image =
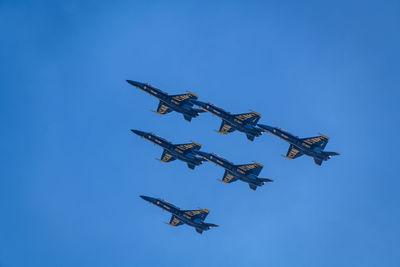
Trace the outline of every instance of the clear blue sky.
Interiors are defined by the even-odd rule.
[[[241,1],[13,1],[0,1],[0,75],[1,157],[0,165],[0,267],[29,266],[292,266],[400,266],[399,155],[400,13],[399,1]],[[287,152],[288,144],[267,133],[251,144],[240,132],[224,136],[214,132],[221,121],[209,114],[203,114],[188,124],[177,112],[162,116],[149,111],[157,108],[157,100],[126,83],[126,79],[148,82],[174,95],[189,90],[198,94],[201,100],[211,102],[237,114],[252,109],[262,114],[260,122],[280,127],[302,137],[313,136],[320,132],[332,138],[326,149],[343,154],[317,167],[311,158],[304,157],[291,161],[279,156]],[[266,165],[260,175],[276,180],[253,192],[242,182],[227,185],[215,180],[223,175],[222,169],[207,162],[192,172],[179,160],[168,164],[154,160],[163,150],[129,132],[131,128],[154,132],[176,143],[184,143],[193,140],[203,145],[203,150],[217,153],[238,164],[249,163],[253,160]],[[199,235],[187,225],[175,228],[162,223],[170,220],[169,214],[143,201],[138,195],[161,197],[185,209],[201,207],[212,210],[206,221],[222,226]]]

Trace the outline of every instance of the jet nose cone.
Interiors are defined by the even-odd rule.
[[[141,195],[140,197],[145,200],[147,201],[151,201],[152,197],[151,199],[150,197]]]
[[[144,84],[139,82],[130,80],[126,80],[128,83],[136,87],[143,88],[144,86]]]
[[[146,133],[142,131],[131,129],[132,132],[140,136],[144,136]]]

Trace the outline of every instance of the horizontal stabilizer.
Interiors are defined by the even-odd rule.
[[[249,184],[250,189],[254,191],[257,189],[257,186],[253,184]]]
[[[317,158],[314,158],[315,164],[319,166],[323,165],[322,164],[322,160]]]
[[[185,120],[189,122],[192,120],[192,116],[184,114],[185,115],[183,115]]]
[[[248,140],[250,141],[254,141],[255,136],[254,135],[246,134]]]

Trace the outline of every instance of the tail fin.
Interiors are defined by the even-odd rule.
[[[257,189],[257,185],[249,183],[249,186],[251,190],[255,191]]]

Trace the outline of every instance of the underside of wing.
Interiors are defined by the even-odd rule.
[[[160,102],[157,109],[156,113],[163,115],[169,113],[173,111],[172,109],[167,106],[162,102],[160,100]]]
[[[201,220],[204,220],[207,216],[209,214],[209,210],[205,209],[200,209],[198,210],[185,210],[184,213],[186,216],[193,220],[193,219],[198,218]]]
[[[173,214],[170,220],[169,225],[173,226],[175,226],[173,227],[178,226],[185,224],[174,215]]]
[[[261,171],[263,167],[263,165],[258,163],[252,163],[254,164],[249,164],[237,165],[238,169],[242,171],[246,174],[252,173],[253,174],[257,176],[258,176]]]
[[[303,138],[300,140],[304,141],[302,142],[308,145],[312,148],[319,147],[323,150],[327,144],[329,140],[329,138],[325,136],[317,136],[315,137]]]
[[[192,93],[187,93],[185,94],[171,95],[171,101],[178,105],[187,104],[188,104],[191,106],[193,106],[193,103],[190,103],[192,102],[187,100],[194,100],[198,99],[198,96]]]
[[[234,131],[235,131],[235,128],[234,128],[229,124],[224,121],[222,121],[220,128],[218,132],[225,135]]]
[[[299,157],[303,155],[303,153],[298,149],[292,145],[290,145],[289,149],[285,157],[289,159],[294,159]]]
[[[227,171],[225,171],[223,178],[221,181],[225,183],[228,183],[235,182],[238,178],[234,176],[230,173]]]
[[[201,147],[201,145],[197,143],[191,142],[193,143],[181,144],[176,145],[176,149],[181,151],[183,153],[187,152],[191,150],[199,150]]]
[[[261,115],[253,111],[254,112],[248,113],[238,114],[234,115],[235,119],[242,121],[244,123],[256,124],[259,120],[261,117]]]
[[[177,157],[175,157],[170,154],[168,154],[170,153],[166,150],[165,149],[161,157],[161,161],[164,162],[170,162],[177,159],[175,158]]]

